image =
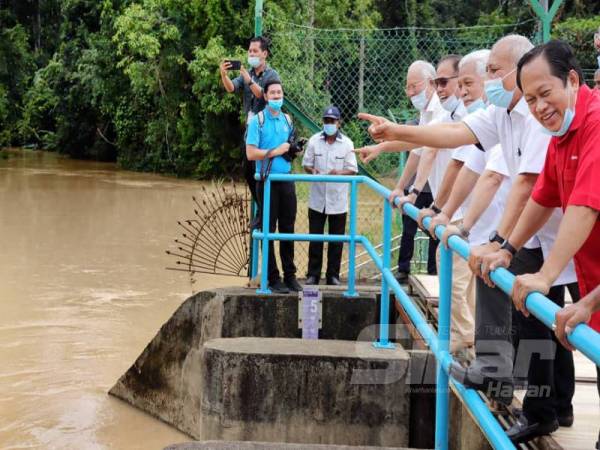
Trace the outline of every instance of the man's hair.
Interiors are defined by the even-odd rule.
[[[270,86],[275,85],[281,85],[283,91],[283,86],[281,81],[277,79],[270,79],[264,86],[263,91],[265,94],[268,93]]]
[[[420,60],[416,60],[409,66],[408,71],[412,69],[420,69],[425,80],[433,80],[436,76],[436,72],[434,66],[430,63],[426,61]]]
[[[450,62],[452,65],[453,69],[455,73],[458,73],[459,67],[459,61],[460,63],[462,57],[460,55],[454,54],[449,54],[445,56],[444,56],[440,59],[438,63],[438,68],[442,63],[446,62]]]
[[[517,67],[517,85],[522,91],[521,78],[522,68],[539,57],[543,57],[549,65],[551,74],[556,77],[562,80],[564,85],[566,85],[569,72],[573,69],[578,75],[580,85],[584,83],[584,78],[582,70],[574,54],[573,50],[569,44],[563,41],[557,40],[553,40],[535,47],[524,55],[519,61]]]
[[[484,77],[486,74],[486,68],[489,57],[491,51],[487,49],[480,49],[472,52],[468,54],[461,59],[459,63],[459,70],[463,69],[466,65],[471,64],[475,64],[476,71],[479,76]]]
[[[270,54],[270,41],[267,37],[261,36],[257,36],[250,39],[249,42],[248,46],[250,46],[250,44],[254,42],[258,42],[262,51],[266,51]]]
[[[493,45],[492,50],[500,45],[506,45],[509,47],[511,56],[516,65],[523,55],[524,55],[534,47],[530,40],[522,35],[514,34],[510,34],[500,39]]]

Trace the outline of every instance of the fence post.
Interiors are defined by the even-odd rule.
[[[269,294],[272,292],[268,288],[268,267],[269,241],[268,236],[270,228],[270,207],[271,185],[271,181],[268,176],[264,181],[263,205],[262,224],[262,230],[263,234],[261,256],[261,283],[260,287],[257,291],[257,294]]]
[[[379,341],[374,343],[375,348],[395,349],[395,345],[389,341],[389,318],[390,296],[390,291],[388,283],[383,273],[390,269],[391,255],[391,237],[392,215],[392,210],[391,205],[387,199],[383,199],[383,234],[382,238],[383,246],[382,262],[383,266],[382,276],[382,285],[380,301],[380,318]]]
[[[558,10],[558,9],[563,2],[563,0],[554,0],[552,5],[548,11],[546,8],[540,4],[539,0],[530,0],[531,5],[538,17],[539,17],[542,24],[542,39],[544,43],[550,40],[551,27],[552,21]]]
[[[256,0],[255,9],[255,36],[257,37],[262,35],[262,24],[263,4],[263,0]]]
[[[449,350],[452,289],[452,250],[448,249],[443,245],[440,245],[440,265],[439,272],[440,286],[438,320],[438,339],[439,351],[447,353]],[[435,446],[436,450],[446,450],[448,446],[449,410],[449,377],[442,367],[441,363],[438,359],[437,370],[436,405],[436,423]]]
[[[357,297],[358,295],[355,289],[355,277],[356,233],[357,193],[357,181],[351,181],[350,204],[350,232],[349,253],[348,276],[348,288],[344,295],[346,297]]]

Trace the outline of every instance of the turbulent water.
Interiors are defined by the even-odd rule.
[[[135,359],[162,324],[192,291],[189,276],[165,269],[172,261],[164,252],[179,232],[176,220],[189,217],[192,210],[191,196],[199,190],[201,183],[122,171],[111,164],[74,161],[43,152],[11,151],[8,159],[0,161],[0,448],[79,449],[159,449],[171,443],[187,440],[186,436],[153,418],[108,395],[107,391]],[[242,279],[207,275],[198,277],[193,290],[243,283]]]

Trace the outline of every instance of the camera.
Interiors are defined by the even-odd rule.
[[[288,151],[283,155],[283,158],[290,162],[294,160],[298,155],[304,151],[304,147],[307,141],[307,139],[303,137],[297,138],[295,136],[291,136],[288,140],[290,147]]]

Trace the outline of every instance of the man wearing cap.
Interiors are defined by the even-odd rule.
[[[310,138],[302,163],[307,173],[325,175],[355,175],[358,171],[353,142],[339,131],[341,115],[339,109],[334,106],[330,106],[325,109],[323,116],[323,130]],[[311,184],[311,189],[309,199],[309,234],[324,234],[325,222],[328,222],[328,234],[344,234],[348,207],[348,185],[344,183],[334,183],[316,182]],[[327,285],[340,285],[339,276],[343,244],[330,242],[328,246],[326,279]],[[322,268],[323,242],[309,242],[309,259],[307,277],[307,284],[315,285],[319,283]]]

